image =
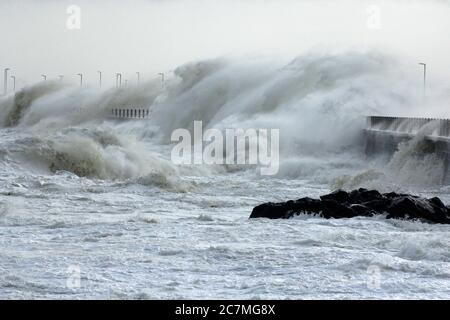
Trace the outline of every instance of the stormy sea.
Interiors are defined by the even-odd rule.
[[[419,115],[446,116],[432,105],[444,97],[438,92],[428,97],[428,108],[424,111],[422,96],[408,80],[414,78],[398,58],[378,52],[349,52],[336,53],[306,53],[290,59],[262,57],[227,57],[182,64],[166,76],[164,86],[158,79],[116,88],[80,87],[49,80],[29,85],[0,99],[0,298],[67,299],[231,299],[448,298],[450,285],[450,226],[378,217],[358,217],[347,219],[325,219],[318,216],[300,215],[291,219],[248,219],[253,207],[265,202],[280,202],[307,196],[314,198],[337,189],[351,190],[362,187],[387,192],[404,192],[426,197],[438,196],[445,204],[450,204],[450,187],[442,184],[442,164],[432,155],[418,156],[419,141],[415,139],[401,145],[391,157],[365,156],[363,132],[367,115]],[[202,121],[204,129],[251,128],[279,128],[279,166],[275,175],[260,175],[260,166],[243,164],[176,164],[170,159],[174,144],[170,137],[175,129],[193,130],[194,121]],[[114,109],[134,106],[149,108],[149,114],[146,118],[114,117]]]

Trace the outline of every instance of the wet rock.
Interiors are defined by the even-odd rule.
[[[368,190],[360,188],[362,189],[354,190],[349,194],[350,200],[351,202],[356,203],[361,203],[369,201],[380,200],[384,199],[383,198],[383,194],[382,196],[377,190]]]
[[[339,190],[329,194],[321,196],[320,199],[305,198],[279,203],[268,203],[262,204],[254,208],[249,218],[254,218],[287,219],[300,214],[307,214],[318,215],[325,218],[350,218],[358,216],[363,216],[386,215],[386,218],[418,220],[431,223],[437,223],[450,224],[450,209],[438,197],[428,199],[406,194],[398,194],[393,192],[382,194],[376,190],[369,190],[361,188],[350,192]]]
[[[348,193],[342,190],[337,190],[337,191],[330,193],[331,194],[321,196],[320,199],[324,201],[327,200],[331,200],[339,202],[348,202],[350,199],[350,197]]]

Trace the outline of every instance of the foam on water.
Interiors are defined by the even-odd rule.
[[[438,195],[446,202],[450,201],[449,189],[435,185],[441,169],[433,157],[413,157],[421,147],[420,140],[403,145],[387,165],[378,158],[368,164],[363,155],[360,133],[366,114],[412,110],[417,104],[408,87],[403,67],[393,58],[378,53],[352,53],[342,54],[307,54],[290,61],[267,59],[218,59],[187,64],[176,69],[162,92],[159,83],[149,82],[133,87],[99,91],[92,88],[79,89],[48,82],[26,88],[15,95],[0,99],[0,225],[0,268],[4,271],[0,277],[0,297],[5,298],[262,298],[389,298],[446,297],[450,283],[448,246],[450,229],[446,226],[371,218],[328,220],[304,215],[288,221],[247,220],[253,206],[265,202],[318,196],[336,187],[352,188],[370,186],[386,191],[408,191],[427,196]],[[174,165],[170,160],[170,133],[177,128],[192,129],[193,120],[203,120],[205,128],[280,128],[280,171],[276,177],[260,177],[255,167]],[[119,121],[107,117],[113,108],[131,105],[150,105],[151,116],[149,120]],[[380,287],[371,286],[370,269],[378,267]],[[74,270],[80,273],[80,285],[73,285]]]

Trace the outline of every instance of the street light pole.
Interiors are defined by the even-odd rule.
[[[47,80],[47,76],[43,74],[41,76],[45,82]]]
[[[13,74],[11,77],[13,80],[13,92],[15,92],[16,88],[16,78]]]
[[[116,86],[117,88],[121,86],[122,78],[122,74],[120,73],[116,73]]]
[[[161,76],[161,85],[163,89],[164,87],[165,76],[164,73],[159,73],[157,74]]]
[[[101,71],[97,71],[99,74],[99,86],[101,89],[102,85],[102,72]]]
[[[139,86],[140,83],[140,72],[136,72],[137,76],[137,82]]]
[[[423,66],[423,95],[424,99],[426,95],[426,75],[427,67],[426,63],[420,63],[418,64]]]
[[[7,87],[8,71],[11,69],[9,68],[5,68],[4,71],[4,94],[6,97],[7,93]]]
[[[76,75],[80,76],[80,87],[84,86],[83,85],[83,75],[84,74],[80,73]]]

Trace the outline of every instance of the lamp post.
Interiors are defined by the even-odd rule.
[[[11,69],[9,68],[5,68],[4,71],[4,95],[8,94],[7,93],[7,87],[8,71]]]
[[[97,71],[99,75],[99,86],[101,89],[102,85],[102,72],[101,71]]]
[[[76,74],[80,77],[80,87],[84,86],[83,85],[83,74],[82,73],[78,73],[80,74]]]
[[[426,93],[426,75],[427,67],[426,63],[420,63],[418,64],[423,66],[423,96],[425,99]]]
[[[13,80],[13,92],[15,92],[16,88],[16,76],[12,75],[11,77]]]
[[[47,80],[47,76],[44,74],[41,75],[41,76],[45,82]]]
[[[159,73],[157,74],[161,76],[161,85],[163,89],[164,87],[165,76],[164,73]]]
[[[137,76],[137,83],[139,86],[140,82],[140,72],[136,72]]]
[[[122,74],[120,73],[116,73],[116,86],[117,88],[121,86],[122,78]]]

